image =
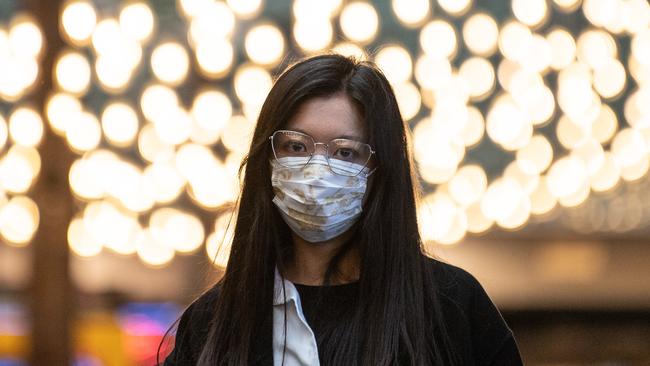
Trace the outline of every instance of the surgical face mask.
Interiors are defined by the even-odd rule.
[[[294,232],[306,241],[315,243],[329,240],[347,231],[358,219],[362,211],[363,200],[367,185],[367,178],[373,171],[365,166],[357,176],[347,176],[334,173],[330,170],[326,158],[321,155],[315,155],[309,161],[309,157],[284,157],[279,159],[281,164],[275,159],[271,160],[272,175],[271,180],[275,195],[273,201],[278,208],[284,220]],[[347,169],[351,172],[358,172],[362,167],[330,158],[330,163],[336,169]]]

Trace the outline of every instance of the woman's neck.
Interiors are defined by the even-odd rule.
[[[291,282],[308,285],[323,285],[325,274],[330,261],[348,238],[351,233],[347,233],[328,241],[314,244],[306,241],[293,233],[294,253],[293,259],[288,263],[286,273],[283,275]],[[359,279],[359,261],[358,252],[354,246],[344,255],[330,281],[332,285],[348,283]]]

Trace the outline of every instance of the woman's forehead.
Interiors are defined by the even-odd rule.
[[[309,134],[317,141],[328,141],[335,138],[346,138],[361,141],[365,141],[367,137],[363,120],[361,115],[358,110],[349,98],[344,94],[340,93],[332,96],[312,98],[302,103],[295,114],[288,122],[285,128]]]

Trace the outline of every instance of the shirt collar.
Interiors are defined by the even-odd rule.
[[[292,300],[296,303],[299,301],[299,295],[296,288],[292,282],[286,279],[282,278],[278,269],[276,265],[275,269],[274,288],[274,292],[273,305],[282,305]],[[285,294],[283,296],[283,289]],[[283,288],[283,282],[284,283],[284,290]]]

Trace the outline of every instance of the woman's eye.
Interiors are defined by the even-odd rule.
[[[306,149],[305,145],[301,143],[297,142],[290,142],[288,145],[289,150],[293,152],[304,152]]]
[[[353,151],[349,149],[337,149],[335,153],[335,156],[338,156],[342,158],[350,158],[354,156],[354,151]]]

